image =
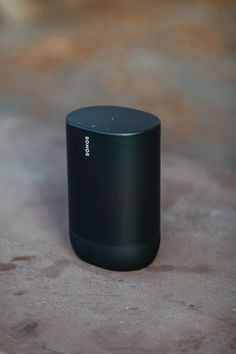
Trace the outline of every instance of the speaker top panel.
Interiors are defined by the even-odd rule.
[[[76,110],[69,113],[66,119],[67,124],[72,125],[72,126],[90,131],[99,133],[115,135],[130,135],[142,133],[151,130],[156,129],[160,124],[160,119],[154,115],[140,110],[117,106],[90,106],[92,107],[87,107]]]

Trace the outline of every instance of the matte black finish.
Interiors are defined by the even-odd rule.
[[[130,270],[142,268],[150,263],[154,258],[159,247],[160,237],[160,120],[152,114],[129,108],[109,106],[99,106],[79,109],[70,113],[66,118],[67,134],[68,178],[69,208],[69,222],[71,243],[77,255],[84,260],[96,265],[113,270]]]

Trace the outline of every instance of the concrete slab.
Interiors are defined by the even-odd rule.
[[[1,236],[0,241],[0,276],[1,282],[0,297],[0,354],[40,354],[117,353],[121,354],[140,353],[234,353],[236,349],[236,321],[235,232],[236,228],[235,211],[236,176],[210,169],[203,165],[172,155],[163,155],[162,178],[162,242],[159,254],[151,266],[139,271],[124,273],[106,271],[85,263],[76,258],[68,242],[66,219],[66,170],[64,121],[33,120],[29,118],[1,117],[0,126],[0,211]]]

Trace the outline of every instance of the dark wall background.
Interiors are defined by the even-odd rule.
[[[67,112],[79,106],[102,104],[114,104],[132,106],[156,113],[163,121],[163,151],[173,152],[203,161],[208,164],[230,168],[236,168],[235,143],[235,80],[236,76],[235,65],[235,24],[236,2],[215,0],[181,1],[129,0],[63,1],[0,0],[0,116],[34,117],[36,119],[57,120],[60,125]]]

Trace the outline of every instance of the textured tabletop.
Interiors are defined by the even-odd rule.
[[[67,235],[65,134],[64,119],[52,121],[2,116],[0,122],[0,284],[0,354],[64,354],[115,353],[119,354],[164,353],[233,353],[236,349],[236,290],[235,261],[236,241],[235,193],[236,187],[235,177],[228,172],[213,170],[203,165],[172,155],[164,155],[162,161],[162,242],[158,256],[148,268],[139,271],[124,273],[106,271],[80,261],[71,250]]]

